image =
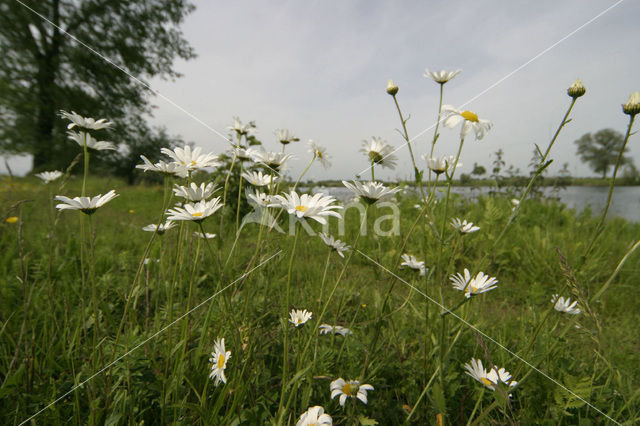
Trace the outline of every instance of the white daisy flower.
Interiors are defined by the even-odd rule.
[[[319,327],[319,332],[321,335],[326,334],[339,334],[344,337],[353,334],[352,331],[345,327],[338,325],[321,324]]]
[[[640,111],[640,92],[634,92],[630,94],[627,104],[622,104],[623,112],[628,115],[633,116],[637,115]]]
[[[339,378],[331,382],[330,387],[331,395],[331,399],[339,395],[339,402],[341,406],[344,406],[347,398],[356,398],[360,400],[365,404],[367,404],[367,391],[371,391],[374,390],[373,386],[369,384],[361,384],[356,380],[345,381],[344,379]]]
[[[214,383],[216,386],[221,382],[226,384],[226,378],[224,372],[228,360],[231,356],[231,352],[225,350],[224,338],[218,338],[214,344],[214,350],[211,354],[209,361],[211,364],[211,372],[209,376],[211,379],[215,379]]]
[[[104,119],[95,120],[94,118],[87,118],[82,116],[78,114],[73,111],[71,113],[64,111],[60,111],[61,117],[72,122],[67,126],[68,129],[72,129],[77,126],[85,129],[92,130],[96,130],[105,129],[110,127],[114,124]]]
[[[204,200],[210,197],[210,196],[219,189],[212,183],[207,184],[203,183],[199,186],[192,182],[188,187],[176,185],[173,189],[174,194],[179,197],[185,198],[189,201],[199,201]]]
[[[242,177],[248,182],[253,185],[257,187],[270,185],[273,179],[274,184],[278,180],[277,176],[272,176],[268,174],[263,174],[263,171],[251,172],[242,172]]]
[[[238,135],[245,136],[256,131],[254,122],[250,122],[246,124],[244,124],[240,121],[238,117],[233,117],[234,121],[233,125],[228,127],[229,130],[235,131]]]
[[[340,240],[336,240],[333,236],[328,235],[324,233],[318,233],[323,242],[334,250],[343,258],[344,258],[343,252],[345,252],[352,248]]]
[[[499,368],[495,365],[488,374],[489,379],[497,384],[501,382],[511,387],[515,387],[519,382],[512,380],[511,374],[504,368]]]
[[[293,133],[286,129],[278,129],[274,131],[276,138],[281,144],[286,145],[292,142],[296,142],[300,139],[296,137]]]
[[[458,75],[462,71],[460,69],[453,71],[447,71],[443,70],[437,71],[430,71],[429,69],[425,69],[424,77],[429,78],[440,84],[444,84],[452,79]]]
[[[317,159],[326,170],[328,168],[332,165],[329,161],[330,155],[327,154],[327,149],[324,147],[319,145],[314,141],[309,139],[309,152],[313,154],[315,159]]]
[[[570,298],[559,297],[559,294],[554,294],[551,299],[551,303],[553,303],[555,311],[563,312],[574,315],[580,314],[581,310],[577,306],[577,301],[571,302]]]
[[[254,150],[253,155],[253,161],[257,163],[263,164],[272,169],[278,171],[284,170],[288,161],[293,158],[293,154],[285,154],[281,152],[270,152],[262,150]]]
[[[168,148],[161,148],[161,152],[172,158],[174,162],[186,166],[189,171],[209,167],[216,167],[220,165],[218,161],[218,156],[212,153],[202,154],[202,147],[197,147],[192,150],[188,144],[183,148],[177,147],[172,150]]]
[[[305,323],[312,318],[312,313],[306,310],[297,310],[293,309],[290,313],[290,317],[289,322],[297,327]]]
[[[334,197],[329,196],[319,193],[312,195],[306,194],[298,195],[294,190],[288,194],[282,195],[277,195],[273,197],[274,205],[285,208],[289,214],[294,216],[300,219],[305,218],[311,218],[317,221],[323,225],[327,223],[326,216],[333,216],[339,218],[341,217],[338,212],[332,211],[335,209],[341,209],[344,207],[337,205],[330,205],[336,201]]]
[[[470,298],[471,296],[490,291],[497,287],[497,279],[484,274],[483,272],[480,272],[472,279],[469,272],[465,267],[464,271],[464,275],[458,273],[449,277],[452,282],[452,286],[456,289],[465,292],[465,297]]]
[[[306,412],[301,415],[295,426],[319,426],[326,425],[330,426],[333,425],[331,415],[324,413],[323,407],[319,406],[315,406],[309,408]]]
[[[467,220],[462,221],[458,218],[453,218],[450,223],[456,230],[462,234],[467,234],[471,233],[476,232],[481,228],[475,225],[471,222],[467,222]]]
[[[423,261],[418,261],[414,255],[403,254],[401,257],[403,261],[400,266],[407,266],[408,268],[416,270],[420,272],[420,276],[424,276],[426,271],[425,262]]]
[[[239,146],[235,146],[230,149],[231,154],[236,157],[239,161],[253,161],[253,157],[256,150],[252,148],[246,148]]]
[[[369,161],[387,168],[394,169],[396,165],[397,157],[394,153],[394,148],[381,138],[373,136],[370,140],[363,141],[363,146],[360,151],[369,157]]]
[[[223,206],[220,202],[220,196],[208,201],[203,200],[195,203],[186,203],[183,208],[179,207],[175,207],[174,209],[170,209],[166,212],[169,214],[168,219],[173,221],[178,220],[188,220],[196,222],[200,222],[213,214]]]
[[[253,204],[260,207],[274,207],[273,196],[267,194],[258,190],[259,189],[253,189],[253,191],[249,190],[246,190],[246,195],[248,200],[250,204]]]
[[[60,171],[45,171],[34,175],[36,176],[43,180],[44,183],[47,184],[56,180],[60,178],[64,173]]]
[[[196,237],[205,239],[206,240],[212,239],[216,237],[217,234],[213,233],[203,233],[199,231],[197,231],[192,234]]]
[[[444,105],[442,108],[442,112],[445,117],[443,123],[445,127],[453,128],[462,122],[461,132],[460,136],[463,140],[467,134],[473,129],[477,141],[483,138],[487,131],[491,129],[492,125],[490,121],[478,118],[477,114],[470,111],[461,111],[450,105]]]
[[[353,184],[342,180],[343,185],[352,191],[356,196],[362,198],[367,204],[372,204],[378,201],[392,198],[397,192],[401,191],[401,188],[393,188],[393,189],[385,187],[382,183],[376,182],[367,182],[363,184],[354,180]]]
[[[141,169],[145,172],[150,171],[157,172],[169,176],[175,176],[179,177],[184,178],[188,176],[188,169],[185,165],[174,162],[170,162],[160,161],[154,164],[147,158],[143,155],[140,155],[141,159],[143,160],[144,164],[140,164],[135,166],[136,168]]]
[[[68,131],[68,138],[75,141],[79,146],[83,147],[86,142],[87,149],[88,148],[100,151],[103,150],[118,150],[115,144],[108,141],[99,141],[94,138],[89,134],[81,131],[82,132]]]
[[[464,372],[491,390],[495,390],[495,385],[497,385],[496,375],[490,377],[486,370],[483,366],[482,361],[478,359],[472,358],[470,363],[466,363],[462,366],[468,371]]]
[[[455,163],[455,157],[451,155],[447,156],[437,157],[430,157],[426,154],[421,157],[427,162],[428,168],[437,174],[440,174],[446,172],[450,174],[453,172]],[[456,169],[461,167],[463,163],[457,162]]]
[[[162,235],[168,230],[176,226],[175,222],[169,221],[165,222],[167,223],[161,224],[150,224],[142,228],[143,231],[150,232],[156,232],[160,235]]]
[[[79,210],[86,214],[92,214],[99,208],[117,196],[118,196],[113,189],[104,195],[100,194],[94,197],[75,197],[72,199],[68,197],[59,195],[55,196],[54,199],[64,202],[55,206],[60,210],[68,209],[75,210]]]

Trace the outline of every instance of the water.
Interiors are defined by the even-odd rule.
[[[599,216],[605,208],[609,187],[579,186],[570,186],[565,189],[551,195],[551,188],[545,188],[545,194],[556,197],[568,207],[580,212],[589,206],[594,216]],[[640,222],[640,186],[618,186],[614,190],[612,202],[607,217],[620,217],[631,221]],[[323,189],[314,188],[313,192],[324,192],[339,199],[346,200],[352,198],[352,193],[346,187],[328,187]],[[484,187],[475,188],[467,187],[454,187],[451,192],[471,197],[487,194],[491,190],[496,188]]]

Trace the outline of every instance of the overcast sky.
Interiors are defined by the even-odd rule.
[[[267,149],[280,150],[272,131],[286,127],[302,139],[287,150],[298,157],[289,173],[295,178],[308,163],[307,140],[312,139],[327,147],[334,165],[326,171],[315,164],[306,176],[312,178],[352,178],[367,167],[366,158],[359,151],[363,140],[378,135],[397,147],[404,143],[396,130],[400,125],[392,99],[385,91],[389,77],[401,88],[397,96],[404,111],[412,115],[407,125],[411,138],[432,126],[436,120],[439,90],[437,83],[423,77],[424,69],[462,69],[462,73],[445,85],[445,103],[459,106],[482,94],[464,107],[493,122],[494,127],[481,142],[469,138],[462,153],[463,172],[469,172],[474,161],[489,168],[493,152],[503,148],[506,162],[525,171],[536,142],[544,149],[571,101],[565,91],[577,76],[582,79],[588,91],[578,101],[571,116],[573,121],[563,130],[552,152],[551,174],[567,161],[573,175],[593,175],[576,157],[574,141],[583,134],[609,127],[624,133],[628,119],[620,110],[631,92],[640,90],[640,60],[638,48],[640,1],[624,0],[600,17],[586,24],[617,1],[419,1],[321,1],[196,1],[197,8],[182,26],[185,37],[199,54],[195,60],[174,64],[183,77],[174,81],[151,81],[154,88],[225,136],[234,115],[245,121],[255,120],[259,130],[258,136]],[[223,138],[158,96],[154,122],[206,149],[219,153],[229,145]],[[378,178],[410,177],[412,169],[406,147],[396,152],[400,159],[397,169],[376,174]],[[456,154],[459,130],[442,129],[436,151],[440,154]],[[433,133],[431,129],[413,142],[419,156],[427,151]],[[628,144],[636,165],[640,166],[640,135],[635,135]],[[11,161],[17,172],[26,172],[30,161]],[[552,49],[523,66],[548,48]],[[504,81],[485,91],[510,74]]]

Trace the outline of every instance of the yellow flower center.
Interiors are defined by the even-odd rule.
[[[306,212],[308,209],[308,207],[306,206],[299,205],[295,207],[295,209],[301,212]]]
[[[470,293],[477,293],[475,292],[479,289],[478,288],[474,286],[470,286]]]
[[[191,161],[190,166],[195,166],[197,164],[196,161]]]
[[[463,111],[460,115],[468,121],[474,122],[478,122],[479,120],[477,114],[474,113],[470,111]]]
[[[356,390],[353,385],[349,383],[345,383],[342,388],[342,392],[347,395],[352,396],[353,396],[353,391],[355,391]]]
[[[323,158],[323,155],[321,151],[316,151],[316,154],[318,158]]]
[[[490,386],[494,385],[494,383],[488,379],[484,377],[482,377],[481,380],[485,385]]]
[[[18,217],[14,216],[10,217],[8,217],[5,221],[10,224],[14,224],[18,222]]]
[[[204,214],[201,212],[196,212],[191,214],[193,215],[192,216],[196,217],[200,217]]]
[[[224,354],[220,354],[218,358],[217,364],[217,368],[219,369],[223,368],[225,362],[225,358]]]

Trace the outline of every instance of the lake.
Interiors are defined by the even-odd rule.
[[[606,204],[609,188],[593,186],[570,186],[552,195],[558,198],[569,208],[581,211],[589,206],[596,217],[601,214]],[[618,216],[631,221],[640,222],[640,186],[619,186],[614,189],[612,204],[609,210],[608,217]],[[491,190],[495,190],[495,187],[453,187],[452,192],[471,197],[487,194]],[[317,187],[312,192],[324,192],[344,201],[352,197],[351,191],[344,187],[327,187],[321,189]],[[553,188],[547,187],[544,191],[546,195],[550,195]]]

